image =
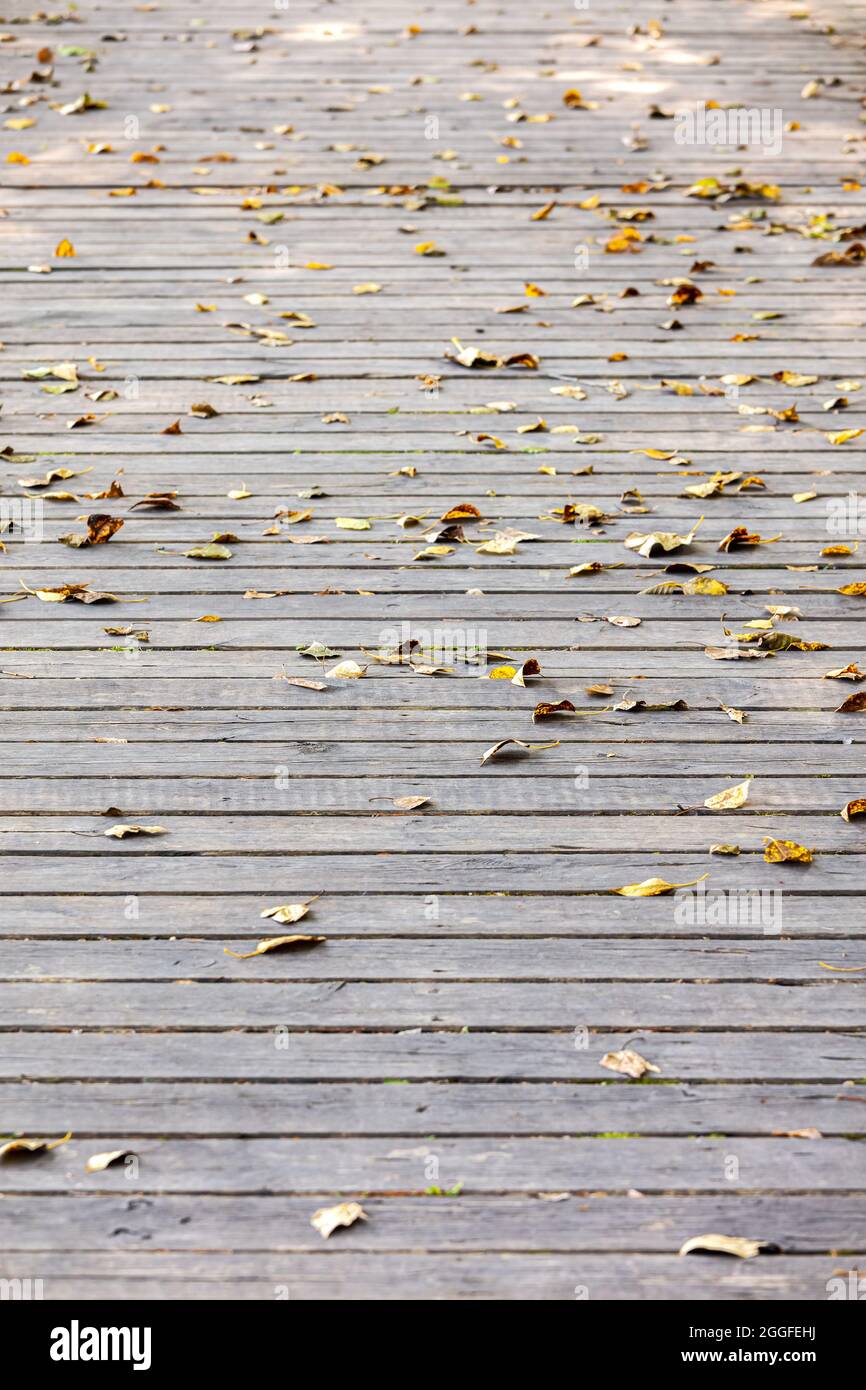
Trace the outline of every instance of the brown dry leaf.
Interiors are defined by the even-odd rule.
[[[75,601],[87,604],[106,601],[120,601],[120,596],[106,592],[90,591],[89,582],[76,584],[69,583],[58,587],[31,589],[21,579],[20,583],[27,593],[34,595],[44,602],[54,602]],[[124,601],[129,602],[142,600],[132,600],[125,596]]]
[[[530,743],[520,739],[512,738],[506,738],[496,743],[483,754],[479,765],[484,766],[488,761],[495,757],[506,747],[515,747],[529,753],[559,746],[559,741],[547,743]]]
[[[742,724],[748,719],[747,713],[735,707],[731,707],[721,703],[719,707],[732,721]]]
[[[565,502],[562,507],[552,509],[552,515],[566,524],[598,525],[607,520],[606,514],[594,504]]]
[[[89,1173],[104,1171],[129,1157],[138,1157],[129,1150],[121,1149],[119,1150],[98,1153],[90,1156],[87,1160],[85,1166],[85,1171]]]
[[[181,510],[180,506],[175,500],[177,492],[173,490],[163,492],[155,492],[148,494],[138,501],[132,504],[129,510],[133,510],[139,507],[150,507],[167,510]]]
[[[649,1062],[635,1050],[625,1049],[606,1053],[600,1060],[600,1065],[615,1072],[625,1075],[633,1079],[639,1079],[649,1072],[660,1074],[660,1068]]]
[[[781,535],[771,538],[763,538],[756,533],[750,533],[745,526],[736,526],[719,544],[717,550],[727,552],[733,548],[740,546],[754,546],[762,544],[770,544],[782,539]]]
[[[536,658],[529,658],[522,663],[519,669],[515,671],[511,679],[513,684],[525,688],[527,676],[541,676],[541,666]]]
[[[447,522],[467,520],[482,520],[482,514],[478,507],[469,502],[456,504],[447,510],[439,519],[443,522]]]
[[[224,953],[234,958],[241,959],[247,959],[268,953],[273,950],[293,946],[307,946],[325,942],[327,938],[323,936],[317,936],[296,934],[287,936],[266,939],[259,942],[251,952],[238,953],[228,948],[224,948]]]
[[[719,810],[738,809],[744,805],[749,797],[751,785],[751,778],[711,796],[704,801],[704,807],[713,810]]]
[[[0,1161],[9,1157],[20,1158],[37,1153],[50,1151],[68,1142],[72,1138],[71,1130],[63,1137],[55,1140],[39,1139],[28,1139],[24,1137],[13,1138],[0,1145]]]
[[[282,680],[293,686],[319,691],[323,691],[328,688],[326,683],[295,676],[289,676],[284,672],[276,674],[272,679]],[[263,597],[261,594],[256,596]]]
[[[847,697],[835,712],[840,712],[849,713],[866,711],[866,691],[858,691]]]
[[[866,814],[866,797],[851,800],[842,808],[840,815],[844,820],[849,821],[854,817]]]
[[[860,242],[854,241],[849,244],[844,251],[831,250],[815,258],[811,264],[815,266],[848,266],[860,263],[866,258],[866,247]]]
[[[367,1216],[360,1204],[353,1201],[339,1203],[332,1207],[317,1210],[311,1219],[311,1224],[326,1240],[339,1227],[349,1227],[359,1220],[368,1220]]]
[[[145,826],[134,824],[117,824],[102,832],[105,836],[118,839],[122,839],[139,834],[154,835],[168,833],[165,828],[158,826]]]
[[[866,673],[860,671],[856,663],[849,663],[845,668],[836,668],[824,673],[823,679],[846,679],[854,681],[866,679]]]
[[[91,514],[86,519],[88,530],[87,535],[75,534],[59,537],[60,541],[75,548],[79,548],[107,543],[112,537],[124,524],[123,519],[104,514]]]
[[[705,880],[710,875],[705,873],[695,880],[679,883],[669,883],[660,878],[650,878],[639,883],[631,884],[608,890],[613,893],[629,897],[642,897],[662,895],[680,888],[693,886]]]
[[[687,702],[681,698],[670,701],[664,701],[652,703],[642,698],[625,698],[613,706],[613,710],[628,712],[657,712],[683,710],[688,708]]]
[[[678,1255],[686,1255],[694,1251],[703,1251],[726,1254],[746,1259],[756,1258],[762,1251],[773,1251],[779,1249],[770,1241],[711,1233],[693,1237],[686,1241],[678,1251]]]
[[[162,434],[169,435],[178,435],[182,433],[182,431],[178,418],[161,431]]]
[[[764,837],[765,846],[764,859],[766,863],[775,863],[790,862],[807,864],[812,862],[813,856],[812,851],[792,841]]]
[[[570,700],[564,699],[556,703],[546,702],[541,702],[536,705],[532,716],[533,722],[543,719],[554,717],[561,714],[576,714],[576,708]]]

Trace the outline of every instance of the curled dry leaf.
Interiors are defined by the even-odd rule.
[[[506,738],[496,743],[483,754],[479,765],[484,766],[488,761],[497,756],[505,747],[516,747],[527,753],[548,749],[559,746],[559,741],[547,743],[531,743],[515,738]]]
[[[318,1209],[311,1218],[311,1224],[326,1240],[339,1227],[350,1227],[359,1220],[368,1220],[367,1216],[360,1204],[353,1201],[339,1203],[333,1207]]]
[[[681,698],[670,701],[666,701],[651,703],[642,698],[633,699],[625,698],[613,706],[614,711],[633,712],[656,712],[684,710],[688,708],[687,702]]]
[[[284,904],[266,908],[260,913],[260,917],[270,919],[283,924],[293,924],[305,916],[311,906],[318,899],[314,898],[305,902]]]
[[[536,658],[528,658],[513,675],[510,682],[521,687],[525,687],[527,677],[537,676],[541,676],[541,666],[539,662]]]
[[[341,679],[357,679],[363,677],[367,671],[367,667],[360,665],[353,660],[344,660],[325,673],[329,677]]]
[[[35,596],[44,602],[56,602],[75,601],[87,604],[106,601],[120,601],[119,595],[105,592],[91,591],[88,583],[70,584],[49,588],[31,589],[21,580],[22,586],[27,593]],[[132,600],[125,596],[123,601],[130,602],[143,600]]]
[[[101,1172],[123,1161],[128,1157],[138,1157],[129,1150],[121,1149],[120,1150],[110,1151],[94,1154],[87,1159],[84,1170],[89,1173]]]
[[[577,714],[576,708],[570,700],[564,699],[558,702],[539,702],[534,709],[532,717],[534,723],[542,719],[554,717],[558,715]]]
[[[858,691],[847,697],[835,712],[861,712],[866,711],[866,691]]]
[[[86,519],[88,530],[86,535],[72,534],[58,538],[61,542],[76,548],[107,543],[112,537],[124,524],[123,519],[104,514],[91,514]]]
[[[313,642],[297,645],[296,650],[302,655],[317,659],[324,659],[339,656],[341,652],[315,640]]]
[[[177,496],[176,491],[171,490],[164,492],[152,492],[130,506],[129,511],[141,507],[168,510],[181,510],[180,505],[174,500]]]
[[[704,802],[704,806],[712,810],[719,810],[738,809],[744,805],[749,797],[751,785],[751,779],[747,779],[741,783],[726,789],[707,798]]]
[[[650,878],[639,883],[631,884],[609,890],[613,893],[629,897],[642,897],[662,895],[680,888],[694,886],[710,876],[706,873],[694,880],[681,883],[670,883],[660,878]]]
[[[418,809],[423,806],[430,803],[431,797],[420,795],[415,796],[406,796],[393,799],[392,803],[394,807],[400,810],[410,811]]]
[[[11,1158],[25,1158],[34,1154],[50,1151],[68,1142],[72,1136],[71,1131],[59,1139],[54,1140],[40,1139],[30,1139],[23,1137],[13,1138],[0,1145],[0,1160]]]
[[[774,543],[782,539],[781,535],[770,538],[762,538],[758,533],[750,533],[746,526],[737,526],[721,541],[717,547],[719,551],[727,552],[733,548],[744,546],[754,546]]]
[[[655,549],[659,548],[666,552],[691,544],[704,517],[701,517],[684,537],[671,532],[632,533],[625,538],[624,545],[649,559]]]
[[[636,1051],[628,1049],[618,1051],[608,1052],[601,1058],[600,1065],[615,1072],[625,1075],[633,1079],[639,1079],[649,1072],[660,1074],[660,1068],[649,1062]]]
[[[302,935],[301,934],[266,939],[259,942],[253,951],[242,953],[235,952],[229,948],[224,948],[224,953],[234,958],[241,959],[246,959],[265,954],[271,951],[293,946],[310,945],[318,944],[326,941],[326,937],[322,936]]]
[[[777,1251],[779,1247],[773,1243],[762,1239],[753,1239],[713,1233],[691,1237],[682,1246],[678,1252],[680,1256],[699,1251],[726,1254],[746,1259],[754,1258],[764,1251],[768,1252]]]
[[[855,817],[866,814],[866,796],[848,801],[839,813],[845,821],[849,821]]]

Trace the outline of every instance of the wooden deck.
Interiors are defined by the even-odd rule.
[[[0,1164],[0,1278],[43,1278],[46,1297],[306,1299],[826,1299],[828,1278],[866,1261],[865,821],[838,814],[866,791],[863,716],[837,708],[865,685],[824,675],[864,659],[864,598],[837,591],[862,580],[865,263],[815,266],[816,256],[850,251],[864,222],[863,44],[854,0],[819,0],[804,19],[790,0],[594,0],[588,7],[503,4],[191,0],[119,6],[85,0],[65,21],[2,21],[2,513],[1,596],[83,582],[117,601],[48,603],[35,595],[0,605],[1,1132],[69,1142]],[[677,142],[678,114],[702,102],[782,113],[781,148]],[[729,640],[771,606],[794,608],[776,627],[827,649],[771,652]],[[677,1253],[684,1240],[712,1231],[774,1243],[756,1259]],[[707,566],[726,594],[649,593],[683,559]],[[691,547],[646,558],[622,544],[630,532],[686,532],[705,515]],[[360,1200],[368,1218],[323,1240],[310,1216],[341,1201]],[[77,549],[58,543],[95,513],[124,519],[113,540]],[[677,885],[708,876],[692,896],[625,897],[610,890],[656,877]],[[659,1070],[637,1081],[601,1067],[602,1056],[631,1047]],[[324,935],[324,944],[237,959],[269,935]],[[723,202],[686,193],[706,177],[765,188]],[[532,353],[538,365],[461,366],[451,340],[502,359]],[[766,836],[809,847],[811,864],[764,862]],[[743,809],[713,812],[704,800],[752,777]],[[297,927],[261,918],[265,908],[316,898]],[[487,672],[532,658],[542,667],[523,687]],[[533,535],[501,556],[477,547],[509,528]],[[601,525],[564,524],[565,502],[596,505]],[[738,474],[718,496],[683,495],[719,471]],[[556,745],[530,753],[481,754],[507,738]],[[442,516],[468,502],[479,512],[437,541]],[[774,543],[718,550],[735,525]],[[87,1173],[90,1155],[125,1150],[135,1161]],[[232,556],[221,562],[188,556],[217,534]],[[532,723],[536,704],[565,700],[578,712]],[[161,835],[105,838],[115,823],[162,827]],[[698,286],[697,302],[670,306],[681,278]],[[179,510],[132,505],[173,490]],[[343,660],[367,667],[361,679],[327,674]],[[415,638],[399,665],[375,657]],[[765,916],[737,915],[745,892]],[[94,500],[117,478],[124,496]],[[337,655],[301,656],[316,641]]]

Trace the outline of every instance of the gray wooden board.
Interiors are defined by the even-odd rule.
[[[388,1299],[824,1299],[864,1245],[862,1161],[864,829],[838,812],[866,792],[860,719],[837,708],[860,685],[823,678],[865,654],[863,600],[835,592],[863,572],[863,265],[815,267],[815,257],[863,239],[858,120],[863,61],[856,4],[832,0],[802,19],[784,5],[679,0],[654,36],[626,0],[587,14],[507,8],[448,0],[416,17],[383,0],[356,9],[297,0],[288,19],[228,0],[205,15],[189,0],[124,13],[121,43],[96,10],[7,24],[0,274],[4,302],[3,403],[0,593],[84,581],[119,598],[101,605],[0,603],[0,1100],[7,1129],[75,1139],[28,1161],[0,1161],[0,1275],[44,1278],[46,1297]],[[783,113],[781,140],[679,143],[679,116],[706,101]],[[782,628],[829,647],[754,661],[710,661],[703,649],[767,613],[768,603],[799,608]],[[427,680],[362,654],[413,635],[438,648],[456,628],[488,658]],[[400,513],[435,519],[464,500],[485,516],[438,562],[415,562],[423,528],[396,528]],[[328,938],[314,950],[231,957],[284,930],[261,911],[319,895],[300,927]],[[701,1229],[773,1239],[783,1253],[743,1264],[675,1253]],[[709,598],[644,594],[682,556],[710,565],[729,591]],[[364,1193],[369,1217],[325,1246],[309,1222],[315,1207]],[[29,535],[18,479],[78,469]],[[691,549],[645,559],[621,544],[630,531],[683,531],[707,515]],[[453,339],[502,355],[531,351],[539,367],[469,371],[447,356]],[[124,519],[112,544],[75,550],[57,543],[94,511]],[[636,1083],[600,1067],[604,1052],[631,1046],[661,1069]],[[698,500],[682,489],[733,468],[767,486]],[[548,519],[565,500],[597,503],[611,518],[593,532]],[[221,530],[237,534],[229,564],[198,564],[183,553]],[[510,556],[476,554],[475,546],[508,525],[538,534]],[[808,866],[764,862],[767,835],[814,849]],[[623,899],[610,889],[656,876],[690,887],[658,897]],[[688,192],[706,176],[763,186],[722,202]],[[480,675],[531,655],[543,668],[524,688]],[[27,371],[76,361],[81,385],[64,395]],[[713,815],[704,799],[752,775],[744,809]],[[509,736],[558,746],[479,764],[484,749]],[[140,1167],[84,1173],[91,1152],[132,1148]],[[717,543],[738,524],[781,540],[724,554]],[[563,698],[588,713],[532,725],[535,703]],[[277,506],[312,509],[312,522],[265,537]],[[180,513],[128,509],[140,496],[176,488]],[[164,826],[161,836],[106,839],[110,819]],[[688,701],[683,711],[607,710],[624,698]],[[321,674],[346,656],[369,666],[360,682]],[[670,282],[687,276],[703,296],[673,308]],[[315,639],[340,653],[319,664],[294,649]],[[618,567],[572,580],[568,568],[593,560]],[[62,113],[86,88],[102,106]],[[370,518],[369,532],[341,530],[337,517]],[[416,813],[391,804],[412,794],[431,797]],[[588,106],[568,110],[562,94],[577,85]],[[118,475],[125,497],[92,499]],[[104,628],[149,629],[148,644]],[[324,692],[272,678],[324,679]],[[67,43],[93,50],[87,74]],[[646,512],[621,503],[639,488]]]
[[[184,1031],[182,1027],[138,1033],[126,1029],[90,1031],[5,1031],[0,1056],[0,1074],[5,1079],[175,1081],[179,1080],[297,1082],[423,1080],[450,1081],[597,1081],[610,1077],[611,1084],[630,1085],[599,1069],[605,1052],[635,1047],[660,1067],[660,1074],[636,1084],[656,1094],[656,1081],[712,1082],[857,1082],[866,1072],[866,1034],[856,1026],[800,1031],[792,1020],[787,1029],[766,1032],[767,1021],[741,1031],[728,1031],[722,1023],[710,1031],[640,1028],[626,1033],[604,1029],[586,1031],[571,1019],[562,1029],[536,1032],[432,1027],[358,1032],[286,1030],[284,1023],[262,1031]]]
[[[159,983],[125,983],[122,990],[107,982],[0,983],[0,1005],[4,1028],[192,1028],[199,1030],[252,1027],[275,1034],[273,1030],[336,1029],[396,1029],[424,1027],[523,1029],[586,1027],[616,1030],[644,1028],[857,1028],[862,1023],[863,1005],[859,988],[842,975],[831,984],[742,983],[727,981],[713,984],[626,982],[621,983],[451,982],[363,983],[339,979],[312,983],[236,981],[230,985],[176,979]]]
[[[677,943],[630,940],[625,961],[622,941],[582,939],[579,943],[535,937],[531,946],[524,941],[471,941],[451,939],[445,947],[436,939],[354,941],[330,936],[324,944],[268,953],[266,959],[240,960],[225,951],[253,949],[253,943],[218,940],[201,943],[183,937],[167,941],[57,942],[3,941],[3,980],[50,984],[72,978],[83,981],[174,981],[178,980],[244,982],[376,980],[445,981],[608,981],[615,975],[619,981],[716,981],[825,982],[834,971],[863,969],[864,950],[859,941],[745,941],[681,940]],[[759,935],[764,925],[756,912],[754,930]]]
[[[821,1203],[797,1195],[644,1197],[638,1200],[615,1194],[550,1202],[529,1196],[464,1195],[458,1198],[365,1197],[368,1220],[328,1250],[328,1257],[427,1249],[435,1252],[536,1251],[625,1254],[638,1249],[645,1255],[673,1254],[692,1233],[726,1227],[734,1208],[762,1238],[776,1242],[788,1256],[804,1257],[831,1253],[838,1222],[846,1225],[849,1257],[864,1251],[864,1204],[861,1197],[825,1195]],[[170,1194],[149,1196],[80,1194],[73,1198],[46,1195],[18,1204],[4,1199],[0,1216],[4,1255],[28,1253],[40,1268],[47,1264],[43,1253],[53,1248],[62,1252],[71,1271],[80,1265],[84,1251],[91,1255],[94,1273],[111,1253],[123,1270],[132,1252],[147,1256],[155,1271],[173,1257],[178,1270],[222,1248],[248,1253],[248,1272],[256,1270],[253,1255],[260,1257],[262,1270],[279,1254],[321,1253],[321,1239],[308,1220],[316,1206],[308,1198],[244,1196],[198,1197]],[[684,1270],[712,1266],[712,1260],[698,1256]],[[760,1263],[765,1270],[776,1267],[776,1257]]]
[[[103,1261],[90,1250],[73,1260],[64,1250],[50,1256],[26,1252],[29,1278],[42,1278],[43,1297],[54,1300],[146,1300],[307,1301],[574,1301],[575,1297],[619,1301],[652,1300],[784,1302],[848,1297],[860,1277],[856,1256],[782,1257],[723,1266],[711,1256],[689,1255],[687,1267],[677,1256],[489,1253],[465,1255],[461,1252],[378,1254],[320,1251],[310,1254],[199,1254],[191,1257],[150,1252],[145,1245],[125,1260],[117,1248]],[[20,1277],[21,1254],[0,1257],[2,1277]],[[128,1216],[119,1231],[129,1230]]]
[[[652,1088],[624,1084],[454,1083],[401,1083],[383,1084],[147,1083],[40,1083],[0,1085],[0,1103],[11,1124],[24,1132],[51,1132],[60,1116],[79,1137],[115,1133],[168,1137],[230,1134],[240,1136],[358,1134],[374,1135],[559,1134],[707,1134],[768,1135],[809,1128],[826,1135],[847,1136],[866,1133],[866,1098],[862,1086],[818,1085],[674,1085]]]
[[[737,1137],[734,1141],[712,1137],[656,1138],[458,1138],[429,1135],[419,1141],[397,1137],[368,1138],[178,1139],[141,1138],[135,1142],[138,1168],[132,1183],[120,1164],[90,1175],[84,1169],[91,1150],[85,1140],[72,1140],[30,1162],[5,1162],[0,1170],[0,1192],[120,1192],[131,1189],[138,1192],[309,1193],[319,1195],[366,1192],[423,1194],[431,1185],[431,1172],[444,1190],[458,1185],[468,1193],[566,1190],[575,1193],[679,1190],[688,1192],[761,1191],[824,1193],[856,1188],[860,1173],[857,1141],[844,1138]],[[115,1134],[100,1140],[110,1151],[122,1147],[122,1136]],[[737,1161],[736,1177],[730,1161],[732,1148]]]
[[[711,927],[713,940],[765,936],[759,912],[754,920],[751,904],[745,899],[742,911],[728,913],[725,920],[707,922],[707,912],[677,922],[668,896],[644,900],[637,914],[631,902],[616,895],[540,892],[535,894],[439,892],[434,900],[408,892],[384,895],[373,892],[353,899],[347,921],[342,894],[318,898],[307,928],[333,936],[400,938],[429,937],[549,939],[706,937]],[[261,939],[267,932],[259,913],[271,904],[254,892],[229,891],[200,898],[147,889],[139,898],[137,918],[125,914],[126,898],[86,891],[19,896],[4,893],[0,901],[0,932],[5,937],[47,938],[86,937],[166,938],[182,935],[198,938]],[[859,897],[785,892],[782,937],[809,938],[815,947],[834,937],[862,937],[866,932],[866,909]]]

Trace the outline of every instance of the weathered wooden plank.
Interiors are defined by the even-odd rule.
[[[161,1137],[239,1135],[246,1137],[341,1134],[430,1136],[475,1134],[579,1135],[628,1132],[646,1135],[704,1134],[773,1135],[810,1127],[825,1135],[860,1135],[866,1132],[866,1099],[860,1086],[723,1085],[642,1087],[602,1084],[476,1083],[314,1084],[90,1083],[31,1083],[25,1086],[0,1083],[0,1103],[11,1124],[25,1133],[51,1132],[60,1117],[80,1137],[120,1132]]]
[[[214,1254],[190,1257],[138,1252],[126,1260],[116,1250],[102,1263],[95,1253],[79,1256],[80,1268],[65,1252],[58,1256],[27,1255],[27,1268],[42,1279],[46,1299],[246,1300],[341,1301],[430,1301],[453,1300],[574,1301],[575,1296],[614,1300],[789,1301],[826,1299],[830,1289],[848,1288],[848,1269],[854,1268],[855,1289],[859,1272],[851,1259],[837,1256],[783,1258],[721,1268],[711,1256],[690,1256],[686,1270],[677,1256],[623,1256],[473,1253],[371,1255],[344,1251],[286,1256]],[[20,1256],[2,1258],[3,1277],[19,1277]]]
[[[524,803],[510,815],[474,813],[463,816],[437,809],[433,794],[430,808],[411,814],[372,804],[365,815],[283,814],[265,819],[260,816],[227,816],[189,815],[160,818],[165,835],[151,838],[148,848],[156,854],[192,855],[223,853],[264,855],[335,853],[492,853],[569,851],[596,855],[629,850],[637,842],[646,854],[704,851],[732,836],[746,854],[763,850],[764,839],[789,840],[798,833],[814,852],[859,855],[866,852],[866,828],[854,818],[849,824],[840,821],[841,800],[834,815],[812,816],[795,811],[785,816],[761,807],[760,784],[745,811],[713,814],[691,800],[692,816],[586,815],[573,795],[573,807],[555,818],[533,815]],[[105,807],[100,820],[63,817],[0,817],[0,852],[5,858],[19,851],[29,855],[105,856],[116,852],[141,855],[148,847],[143,836],[130,836],[116,844],[105,834],[108,823],[117,824],[117,816],[105,817]]]
[[[863,1175],[857,1141],[837,1138],[813,1139],[736,1137],[737,1173],[730,1163],[731,1141],[712,1138],[531,1138],[473,1140],[443,1136],[417,1142],[352,1136],[348,1139],[137,1139],[138,1168],[134,1183],[135,1192],[311,1193],[323,1194],[365,1191],[421,1194],[433,1184],[446,1190],[457,1185],[468,1193],[564,1190],[577,1193],[680,1190],[692,1192],[751,1191],[768,1188],[781,1192],[835,1192],[862,1187]],[[119,1165],[93,1175],[84,1171],[91,1144],[74,1139],[31,1164],[4,1165],[0,1173],[0,1192],[129,1191],[131,1183]],[[124,1146],[122,1134],[104,1140],[110,1150]]]
[[[698,1081],[849,1082],[864,1075],[866,1036],[855,1024],[846,1030],[798,1032],[792,1019],[790,1031],[760,1031],[766,1020],[745,1031],[680,1031],[667,1025],[660,1031],[585,1033],[570,1020],[561,1031],[518,1032],[475,1030],[471,1032],[413,1028],[396,1032],[209,1032],[4,1032],[0,1074],[6,1079],[109,1080],[312,1081],[384,1081],[398,1079],[463,1081],[596,1081],[609,1075],[599,1069],[604,1052],[635,1046],[659,1067],[661,1081]],[[654,1095],[662,1090],[649,1078],[640,1084]]]
[[[573,894],[541,892],[534,895],[437,893],[435,903],[418,893],[370,894],[353,898],[348,918],[340,895],[318,899],[311,924],[319,932],[360,937],[452,937],[575,938],[702,937],[711,925],[714,939],[762,935],[763,921],[754,921],[751,906],[725,914],[726,920],[707,924],[706,913],[678,923],[667,897],[643,900],[637,914],[629,901],[616,896],[582,895],[577,889]],[[126,899],[70,890],[58,895],[3,895],[0,931],[4,937],[111,936],[145,938],[177,937],[181,926],[184,935],[202,938],[260,939],[266,931],[259,914],[269,904],[254,893],[225,892],[200,898],[149,890],[140,895],[137,919],[125,916]],[[823,957],[825,950],[819,943],[838,937],[856,939],[866,934],[866,916],[859,895],[826,897],[788,891],[782,900],[784,938],[808,937]]]
[[[513,1251],[606,1252],[622,1256],[635,1249],[658,1256],[672,1254],[697,1231],[726,1229],[733,1211],[764,1239],[774,1240],[786,1254],[800,1257],[831,1253],[838,1229],[847,1230],[847,1249],[852,1255],[866,1247],[863,1197],[824,1194],[821,1201],[794,1195],[752,1196],[645,1196],[638,1201],[622,1196],[549,1202],[525,1196],[488,1197],[466,1193],[458,1198],[364,1197],[368,1221],[357,1225],[338,1251],[336,1241],[327,1254],[328,1262],[365,1253],[422,1250],[433,1252]],[[72,1268],[95,1274],[103,1268],[109,1251],[118,1261],[119,1270],[166,1266],[193,1271],[195,1260],[207,1264],[207,1252],[234,1250],[239,1264],[247,1251],[248,1273],[255,1273],[252,1254],[260,1255],[262,1276],[275,1254],[321,1254],[321,1239],[308,1220],[316,1206],[307,1198],[280,1196],[191,1197],[165,1194],[137,1198],[79,1193],[74,1197],[40,1195],[39,1199],[0,1203],[4,1274],[13,1254],[28,1254],[27,1268],[46,1269],[47,1297],[59,1270],[49,1279],[47,1251],[62,1252]],[[698,1256],[685,1267],[690,1280],[693,1267],[721,1271],[719,1262]],[[759,1262],[765,1270],[777,1267],[776,1257]],[[611,1266],[627,1263],[611,1259]]]
[[[626,950],[622,942],[582,939],[578,948],[573,942],[537,938],[531,950],[524,941],[484,941],[451,939],[445,952],[437,939],[355,941],[329,935],[327,944],[314,949],[271,953],[267,959],[241,960],[225,955],[224,938],[201,944],[183,937],[168,941],[57,942],[4,940],[2,976],[6,982],[99,981],[215,981],[431,981],[641,981],[767,981],[771,983],[827,982],[829,970],[819,963],[827,957],[837,971],[860,969],[865,952],[860,942],[772,941],[630,941]],[[784,918],[774,923],[757,902],[752,921],[755,933],[782,930]],[[270,922],[258,934],[271,932]]]
[[[39,984],[27,982],[0,985],[0,1015],[5,1030],[21,1028],[190,1028],[214,1030],[247,1026],[272,1032],[272,1039],[306,1028],[393,1029],[428,1027],[633,1029],[638,1028],[763,1028],[847,1029],[862,1024],[863,1008],[858,989],[843,979],[830,984],[644,984],[432,983],[368,984],[342,980],[310,984],[236,982],[234,987],[182,981],[126,984],[120,993],[113,984],[69,982]]]

